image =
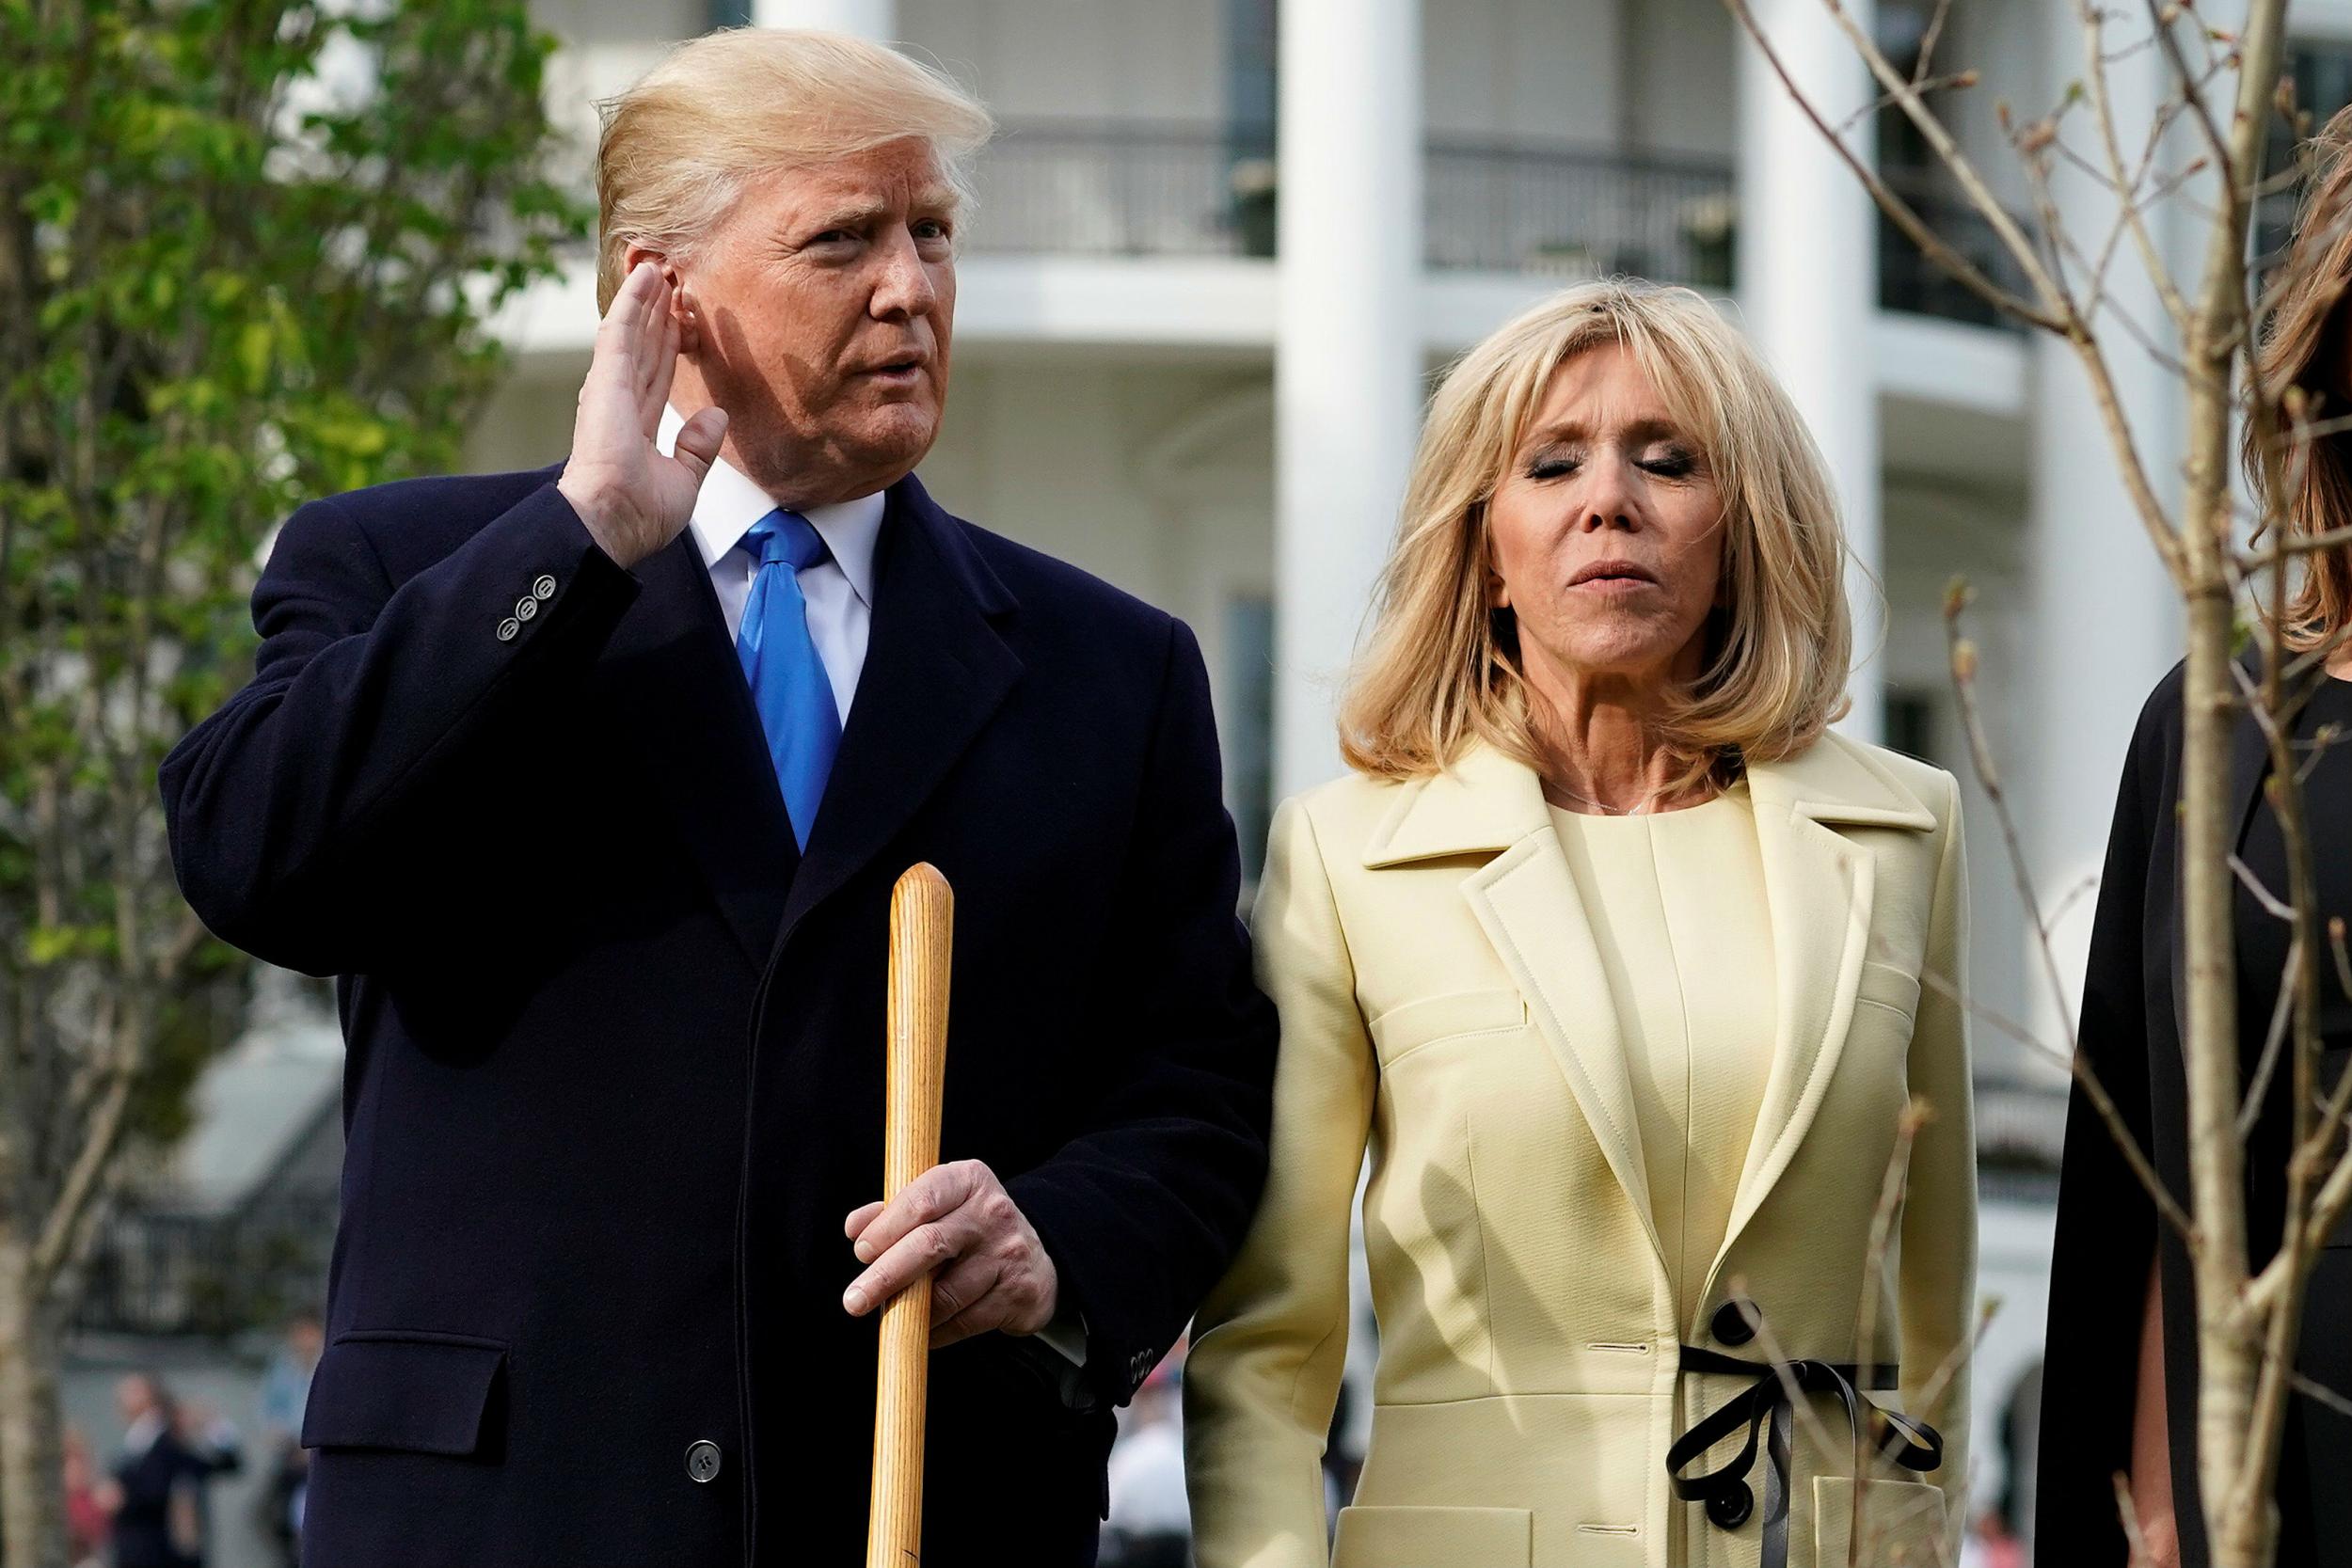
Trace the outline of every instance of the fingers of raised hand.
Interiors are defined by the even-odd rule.
[[[628,274],[601,319],[596,334],[596,357],[599,363],[611,357],[625,362],[634,359],[629,350],[643,322],[647,296],[660,279],[659,270],[650,262],[641,262]]]
[[[673,311],[665,309],[660,316],[651,352],[642,369],[639,394],[642,408],[656,421],[667,401],[675,368],[680,338],[679,325]]]
[[[657,270],[635,331],[632,369],[637,375],[640,389],[649,386],[659,368],[660,351],[666,332],[671,325],[671,303],[673,293],[667,279]]]

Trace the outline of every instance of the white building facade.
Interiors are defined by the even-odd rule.
[[[1442,365],[1525,304],[1573,278],[1622,271],[1700,287],[1736,312],[1803,406],[1837,479],[1853,544],[1858,656],[1850,732],[1927,755],[1965,781],[1976,914],[1974,995],[1986,1010],[2058,1036],[1989,801],[1972,777],[1949,680],[1943,603],[1955,576],[1972,583],[1982,709],[2043,900],[2061,904],[2098,865],[2124,747],[2143,697],[2179,654],[2180,610],[2116,482],[2093,412],[2065,347],[2001,325],[1894,236],[1716,0],[537,0],[538,20],[564,40],[550,91],[586,162],[597,101],[626,87],[673,42],[718,24],[823,25],[904,43],[977,90],[1004,127],[976,169],[980,199],[961,266],[954,392],[924,480],[949,509],[1077,563],[1184,617],[1199,634],[1216,690],[1231,805],[1253,870],[1274,801],[1339,770],[1331,705],[1389,544],[1424,397]],[[2047,1180],[2065,1082],[2052,1059],[1979,1025],[1979,1089],[1988,1176],[1987,1294],[2002,1296],[1977,1384],[1993,1495],[2002,1403],[2038,1354],[2048,1238]],[[1984,80],[1953,108],[1966,146],[2015,208],[2026,198],[1990,104],[2052,105],[2080,67],[2073,8],[2040,0],[1980,0],[1955,8],[1936,59]],[[516,370],[481,422],[469,457],[477,468],[534,467],[562,455],[595,326],[593,257],[580,255],[571,277],[513,312]],[[1840,118],[1867,103],[1869,84],[1819,0],[1750,0],[1794,76]],[[1853,147],[1969,256],[1997,265],[1992,241],[1913,137],[1864,125]],[[2125,356],[2126,396],[2167,478],[2178,461],[2172,378],[2137,352]],[[1915,51],[1931,6],[1920,0],[1846,0],[1899,60]],[[2156,53],[2117,62],[2119,103],[2144,116],[2163,90]],[[2323,57],[2352,31],[2352,0],[2315,8],[2308,42]],[[2074,964],[2090,900],[2075,896],[2060,925],[2060,955]],[[2077,182],[2059,196],[2093,223],[2101,194]],[[2119,306],[2154,321],[2147,292],[2122,288]]]

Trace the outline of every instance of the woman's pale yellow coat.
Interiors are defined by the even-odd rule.
[[[1724,914],[1769,921],[1775,977],[1772,1063],[1723,1243],[1701,1298],[1677,1303],[1652,1221],[1634,1106],[1596,942],[1533,769],[1487,747],[1438,776],[1396,784],[1350,776],[1285,804],[1276,822],[1254,924],[1262,979],[1282,1018],[1271,1169],[1261,1215],[1232,1270],[1200,1315],[1185,1378],[1188,1469],[1200,1568],[1314,1568],[1327,1560],[1321,1458],[1345,1357],[1349,1213],[1368,1149],[1364,1234],[1380,1335],[1370,1454],[1333,1549],[1334,1568],[1657,1568],[1758,1561],[1759,1522],[1725,1532],[1670,1491],[1665,1453],[1677,1434],[1749,1386],[1741,1376],[1678,1374],[1680,1344],[1844,1363],[1900,1362],[1900,1386],[1873,1397],[1942,1431],[1944,1465],[1924,1478],[1874,1465],[1864,1488],[1858,1563],[1938,1563],[1962,1525],[1976,1225],[1966,1021],[1953,988],[1965,971],[1966,898],[1954,782],[1942,770],[1830,734],[1793,760],[1749,769],[1769,908]],[[1845,1564],[1855,1520],[1851,1449],[1835,1402],[1816,1400],[1799,1427],[1788,1543],[1791,1566]],[[1762,1308],[1763,1336],[1735,1350],[1708,1336],[1714,1313],[1735,1295]],[[1906,1146],[1906,1108],[1926,1111]]]

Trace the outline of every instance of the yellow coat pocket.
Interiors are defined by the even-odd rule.
[[[1331,1568],[1528,1568],[1532,1558],[1532,1513],[1524,1509],[1449,1507],[1365,1506],[1343,1509],[1339,1514]]]
[[[1870,1481],[1864,1485],[1858,1542],[1854,1533],[1853,1482],[1843,1477],[1814,1478],[1816,1568],[1945,1568],[1946,1496],[1941,1487],[1931,1484],[1885,1481]]]

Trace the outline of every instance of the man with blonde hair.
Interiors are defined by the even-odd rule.
[[[343,1216],[303,1442],[314,1450],[304,1560],[324,1568],[852,1563],[863,1547],[878,1308],[903,1288],[930,1290],[936,1320],[925,1546],[928,1562],[1090,1563],[1113,1420],[1239,1244],[1263,1180],[1274,1022],[1251,981],[1204,671],[1184,626],[1073,569],[946,515],[913,475],[938,431],[948,376],[964,165],[991,130],[985,111],[944,76],[884,48],[825,34],[745,29],[689,42],[612,106],[599,151],[601,320],[566,461],[529,473],[414,481],[310,502],[287,522],[255,593],[257,678],[175,750],[161,776],[183,889],[214,931],[271,961],[337,979],[347,1042]],[[958,919],[943,1166],[880,1205],[885,905],[898,873],[923,860],[955,883]]]

